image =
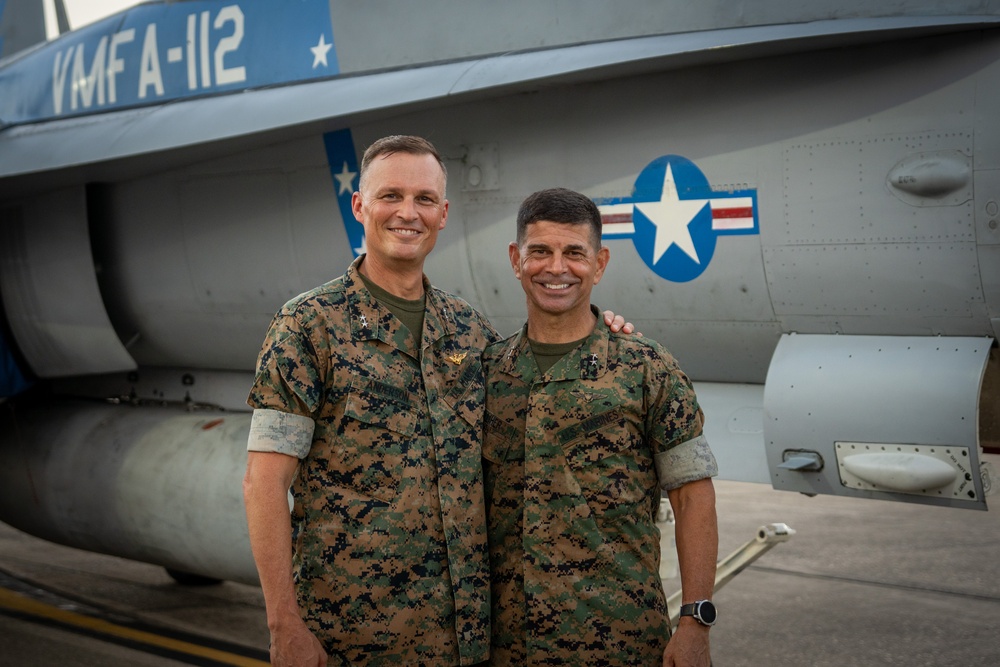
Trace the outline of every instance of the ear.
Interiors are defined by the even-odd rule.
[[[448,211],[449,207],[449,203],[447,199],[443,200],[441,223],[440,221],[439,231],[444,229],[446,225],[447,221]]]
[[[352,211],[356,220],[360,223],[364,222],[362,213],[363,203],[363,199],[361,194],[359,191],[355,191],[352,195],[351,203]]]
[[[598,267],[595,276],[594,283],[595,285],[599,283],[608,264],[610,257],[610,249],[606,246],[602,246],[597,255],[597,261]]]
[[[520,258],[520,250],[518,244],[515,242],[511,242],[508,248],[510,261],[514,274],[517,279],[521,279]]]

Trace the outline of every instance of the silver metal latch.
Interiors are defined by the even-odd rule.
[[[813,451],[799,450],[787,450],[783,452],[783,462],[777,467],[785,469],[801,471],[818,471],[823,469],[824,463],[822,456],[818,453]]]

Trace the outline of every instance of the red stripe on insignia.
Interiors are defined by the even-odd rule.
[[[735,207],[733,208],[712,208],[712,215],[713,219],[742,218],[753,218],[753,211],[752,207]]]
[[[617,224],[632,223],[633,221],[631,213],[623,213],[621,214],[608,214],[602,215],[602,225]]]

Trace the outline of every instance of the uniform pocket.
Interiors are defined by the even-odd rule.
[[[485,401],[485,384],[481,362],[478,357],[472,357],[466,364],[450,389],[440,396],[450,408],[471,426],[479,427]]]
[[[518,430],[488,411],[484,417],[483,457],[492,463],[502,463],[509,460],[524,460],[524,437]]]
[[[359,421],[374,427],[390,430],[406,436],[412,436],[416,431],[419,415],[408,392],[388,384],[376,381],[368,381],[358,386],[353,386],[347,397],[344,411],[345,417]]]
[[[655,474],[652,460],[645,448],[637,446],[641,441],[640,435],[631,428],[620,405],[592,416],[560,430],[557,436],[568,465],[592,511],[599,515],[604,514],[615,515],[645,501],[648,487],[655,487]]]
[[[335,482],[375,499],[390,503],[394,500],[410,444],[417,431],[419,420],[419,413],[410,402],[407,392],[376,382],[369,382],[359,387],[353,387],[345,402],[344,413],[330,462],[330,473]]]
[[[605,458],[623,452],[631,447],[632,439],[620,406],[608,410],[561,429],[556,436],[563,449],[569,465],[575,469],[584,468]]]

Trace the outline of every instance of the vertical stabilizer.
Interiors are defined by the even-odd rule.
[[[67,14],[62,0],[0,0],[0,58],[4,58],[34,45],[55,37],[68,30]]]

